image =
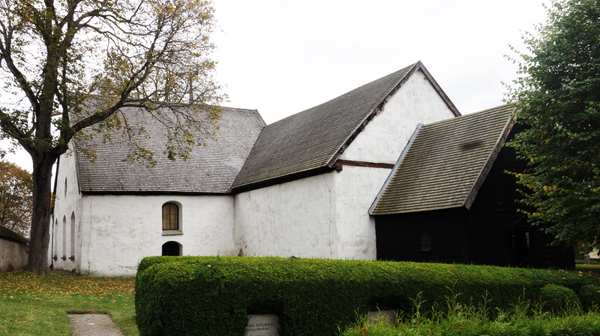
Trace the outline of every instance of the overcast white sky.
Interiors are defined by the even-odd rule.
[[[533,30],[534,25],[544,20],[545,11],[542,5],[546,0],[355,0],[215,0],[218,25],[213,39],[218,48],[215,54],[218,64],[216,76],[230,99],[223,105],[258,109],[268,124],[313,106],[412,63],[421,60],[461,111],[467,113],[501,104],[505,94],[504,82],[509,82],[515,77],[515,66],[504,57],[510,53],[509,44],[520,48],[522,32]],[[31,163],[26,153],[20,152],[7,158],[31,171]]]

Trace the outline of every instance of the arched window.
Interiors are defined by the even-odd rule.
[[[66,216],[63,216],[63,220],[62,239],[62,259],[65,260],[66,260],[67,248],[67,223]]]
[[[168,202],[162,205],[162,225],[163,231],[180,231],[180,208],[178,204],[174,202]]]
[[[178,242],[172,241],[171,241],[164,243],[162,246],[162,256],[181,256],[182,254],[182,246]]]
[[[53,260],[57,260],[57,254],[58,256],[57,249],[58,251],[57,241],[56,237],[58,228],[58,219],[54,219],[53,222],[54,228],[53,226],[52,233],[52,254]]]
[[[76,233],[75,220],[75,216],[74,212],[72,212],[71,217],[70,237],[70,245],[71,243],[70,250],[70,258],[73,262],[75,259],[75,239]]]
[[[66,198],[67,194],[68,184],[67,178],[65,178],[64,183],[64,195]]]
[[[423,252],[430,252],[432,249],[432,239],[431,235],[427,232],[423,232],[421,235],[420,240],[420,251]]]

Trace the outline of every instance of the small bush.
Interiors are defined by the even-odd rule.
[[[494,319],[488,319],[479,310],[465,309],[434,319],[423,319],[409,318],[395,325],[383,322],[375,323],[369,323],[364,320],[353,327],[346,330],[340,335],[345,336],[396,336],[400,335],[421,336],[473,336],[477,335],[496,336],[593,336],[600,335],[600,313],[590,313],[582,315],[550,316],[529,311],[525,312],[501,313]]]
[[[512,306],[519,300],[536,300],[542,285],[553,283],[576,290],[587,284],[598,284],[594,278],[572,272],[471,265],[397,262],[325,260],[273,258],[229,257],[151,257],[143,260],[139,267],[136,282],[136,318],[142,336],[167,335],[212,335],[227,336],[243,335],[248,313],[274,313],[279,316],[282,336],[301,335],[328,336],[338,334],[339,327],[344,328],[355,322],[356,317],[376,308],[405,310],[403,315],[410,314],[410,303],[417,301],[419,314],[447,309],[447,298],[454,297],[457,303],[475,306],[485,304],[491,311]]]
[[[596,309],[600,308],[600,286],[591,284],[589,284],[581,287],[579,291],[579,296],[582,304],[585,309]]]
[[[540,290],[540,302],[544,310],[555,313],[559,313],[576,309],[578,309],[581,305],[576,293],[573,289],[564,286],[552,284],[544,285]]]

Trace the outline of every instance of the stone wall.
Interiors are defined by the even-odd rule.
[[[0,236],[0,272],[17,270],[22,269],[26,266],[27,262],[27,247],[25,243],[21,241],[12,240],[5,237]]]

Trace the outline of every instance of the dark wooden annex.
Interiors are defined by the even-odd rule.
[[[506,173],[506,169],[515,167],[517,163],[511,150],[503,148],[470,209],[459,208],[391,215],[376,216],[377,258],[384,260],[404,260],[454,262],[499,265],[574,268],[574,253],[572,247],[552,246],[551,241],[543,232],[528,224],[524,215],[517,211],[515,199],[518,197],[514,177]]]
[[[398,177],[386,186],[371,212],[375,219],[377,243],[377,258],[384,260],[434,261],[535,267],[574,268],[574,252],[572,247],[553,246],[549,237],[536,227],[529,225],[524,214],[517,211],[518,194],[514,177],[506,171],[519,171],[524,166],[517,160],[513,150],[504,146],[504,140],[512,134],[512,127],[504,128],[505,135],[487,155],[485,149],[464,148],[449,157],[442,157],[452,150],[452,138],[446,139],[439,154],[429,149],[425,152],[418,142],[427,143],[427,130],[416,139],[400,166],[395,168],[393,174],[410,174],[412,160],[420,162],[419,169],[430,172],[416,174],[423,179],[430,179],[440,188],[448,190],[411,193],[412,180]],[[462,195],[464,185],[470,186],[471,180],[467,175],[482,163],[470,165],[465,163],[479,154],[487,164],[473,183],[473,188]],[[449,182],[444,182],[442,170],[456,169],[461,168],[447,178]],[[462,126],[452,126],[445,131],[456,129]],[[484,131],[492,133],[491,138],[498,138],[494,132]],[[488,115],[478,117],[483,119],[492,117]],[[443,163],[439,169],[427,168],[439,166]],[[451,202],[457,202],[457,206],[452,206]],[[419,184],[420,189],[428,186]],[[431,157],[441,155],[438,159]]]

